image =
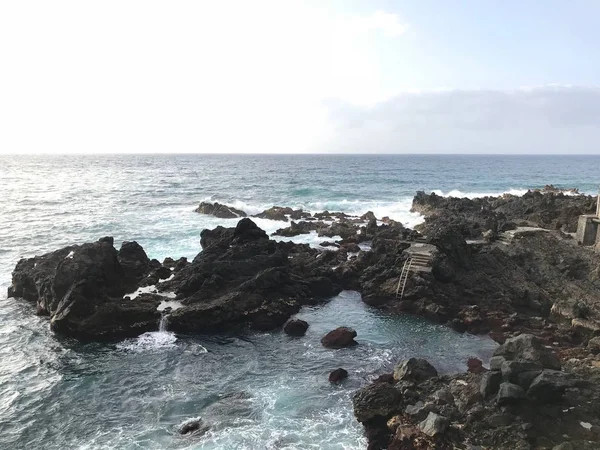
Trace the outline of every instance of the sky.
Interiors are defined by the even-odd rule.
[[[0,2],[0,153],[329,153],[523,153],[600,154],[600,0],[502,0],[414,0],[410,1],[280,0],[158,1],[154,0],[48,1],[21,0]]]

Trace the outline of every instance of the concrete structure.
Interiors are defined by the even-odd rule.
[[[576,236],[577,242],[585,246],[591,246],[596,244],[598,233],[598,225],[600,221],[596,215],[580,215],[579,218],[577,231]]]
[[[579,244],[586,246],[594,246],[596,251],[600,251],[600,235],[599,231],[600,219],[600,188],[597,198],[597,207],[595,215],[583,215],[579,216],[578,226],[576,234],[576,239]]]

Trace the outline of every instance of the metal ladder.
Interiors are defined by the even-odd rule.
[[[396,293],[397,298],[400,292],[400,298],[403,298],[405,288],[406,284],[412,265],[412,256],[408,255],[410,256],[406,259],[402,269],[397,288]]]

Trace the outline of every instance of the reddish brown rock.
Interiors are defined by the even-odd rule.
[[[468,371],[469,372],[477,374],[481,374],[487,371],[487,370],[483,365],[482,361],[480,359],[476,358],[469,358],[468,363],[467,361]]]
[[[329,348],[342,348],[357,345],[357,342],[353,340],[357,335],[356,331],[351,328],[345,327],[340,327],[336,329],[331,331],[324,336],[321,340],[322,346]]]

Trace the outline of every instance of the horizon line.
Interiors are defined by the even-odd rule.
[[[584,153],[477,153],[344,153],[340,152],[332,153],[325,152],[297,153],[269,153],[225,152],[221,153],[211,152],[108,152],[95,152],[91,153],[75,152],[60,153],[41,152],[37,153],[6,153],[0,154],[0,157],[5,156],[98,156],[138,155],[177,156],[187,155],[210,156],[228,156],[232,155],[239,156],[510,156],[514,157],[527,156],[600,156],[600,154]]]

